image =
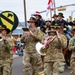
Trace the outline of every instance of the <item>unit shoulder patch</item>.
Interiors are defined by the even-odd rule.
[[[41,30],[40,29],[39,33],[41,36],[43,34]]]
[[[63,42],[67,41],[66,37],[64,36],[63,35],[62,40]]]

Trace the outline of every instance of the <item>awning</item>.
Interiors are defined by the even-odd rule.
[[[24,31],[21,29],[17,29],[13,31],[12,35],[18,35],[23,34]]]

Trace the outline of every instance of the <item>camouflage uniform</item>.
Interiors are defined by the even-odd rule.
[[[6,40],[9,38],[5,37],[7,39],[0,41],[0,75],[11,75],[11,67],[10,63],[11,63],[10,59],[11,57],[11,53],[10,53],[12,49],[12,45],[10,44],[9,40]]]
[[[10,51],[10,56],[9,61],[10,59],[10,64],[7,66],[10,66],[10,71],[11,69],[10,74],[11,75],[12,73],[12,67],[13,59],[13,55],[14,53],[12,49]],[[7,39],[9,42],[12,48],[14,45],[12,42],[14,39],[12,36],[11,35],[11,37],[7,37]]]
[[[61,38],[56,37],[51,43],[52,44],[48,44],[50,45],[43,50],[47,53],[46,54],[44,60],[44,69],[45,75],[60,75],[64,70],[64,64],[65,66],[64,60],[65,62],[64,57],[62,53],[62,48],[65,48],[67,45],[67,40],[65,36],[60,34],[59,33],[60,37]],[[50,37],[53,38],[53,36]],[[47,37],[46,36],[46,38],[47,38]]]
[[[74,47],[75,43],[75,36],[71,38],[69,42],[69,47],[68,45],[69,49],[69,50],[73,51],[72,52],[70,64],[71,71],[71,75],[75,75],[75,45]]]
[[[41,34],[39,29],[37,28],[35,28],[31,30],[33,32],[34,36],[28,35],[25,39],[23,35],[21,38],[21,42],[23,42],[21,43],[26,42],[24,53],[23,60],[24,69],[23,70],[24,75],[30,75],[31,71],[30,73],[31,66],[32,68],[32,75],[39,75],[38,72],[38,64],[40,60],[41,57],[40,56],[37,52],[35,48],[36,43],[39,41],[41,41]],[[26,33],[27,32],[23,33],[26,34]]]

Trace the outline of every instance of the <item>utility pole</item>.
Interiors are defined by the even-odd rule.
[[[25,23],[25,27],[27,27],[27,22],[26,11],[26,0],[23,0],[24,6],[24,13]]]

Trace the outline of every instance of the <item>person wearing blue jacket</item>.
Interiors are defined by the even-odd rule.
[[[64,33],[68,41],[71,39],[72,35],[72,28],[69,24],[68,22],[63,19],[64,18],[63,13],[59,13],[58,16],[58,25],[62,25],[63,29],[64,29]]]
[[[44,34],[46,29],[47,28],[46,23],[42,18],[42,15],[41,17],[40,12],[36,11],[34,15],[32,16],[35,16],[36,20],[36,27],[40,27],[40,29]]]

